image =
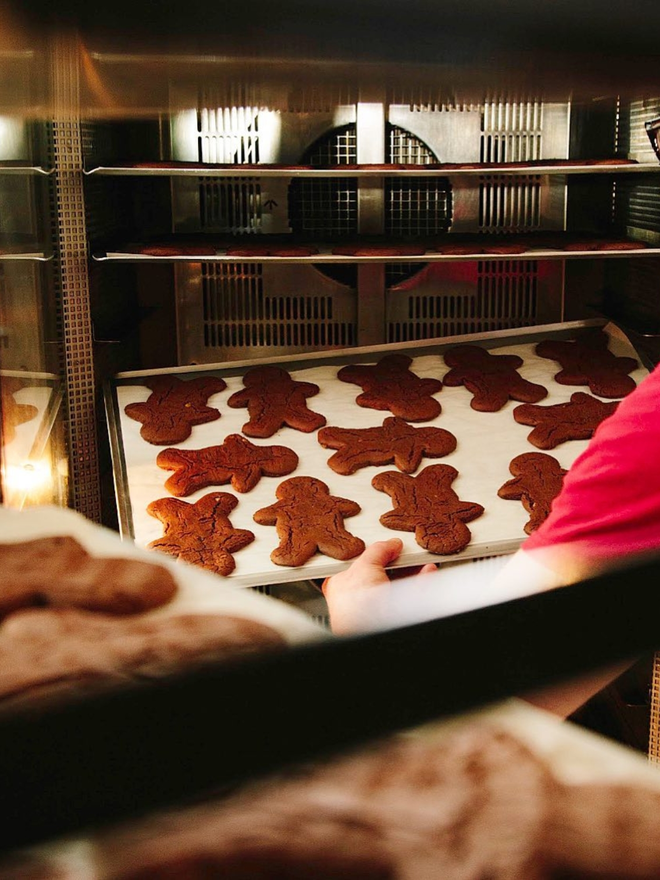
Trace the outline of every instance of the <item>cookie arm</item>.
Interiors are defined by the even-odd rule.
[[[337,504],[337,508],[343,517],[349,518],[358,514],[361,510],[361,506],[352,500],[343,498],[334,498]]]
[[[253,514],[253,518],[255,522],[261,525],[275,525],[277,521],[277,518],[280,508],[279,502],[274,504],[260,509]]]

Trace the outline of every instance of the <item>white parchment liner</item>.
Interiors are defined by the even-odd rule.
[[[436,396],[443,410],[436,419],[416,425],[440,427],[454,433],[458,442],[456,451],[442,459],[423,459],[419,469],[438,463],[451,465],[460,473],[452,487],[462,501],[481,503],[485,509],[483,516],[468,525],[473,539],[459,556],[437,557],[417,546],[413,533],[391,531],[379,524],[379,516],[392,509],[389,496],[371,487],[374,474],[395,469],[393,465],[363,468],[351,476],[339,476],[326,465],[333,451],[321,448],[316,433],[306,434],[284,427],[267,440],[251,440],[257,445],[283,444],[295,450],[301,461],[292,476],[314,476],[326,482],[332,494],[357,501],[363,510],[344,522],[348,530],[368,543],[397,535],[404,541],[404,550],[396,565],[407,566],[427,562],[486,556],[515,550],[526,536],[522,528],[529,518],[519,502],[500,500],[496,491],[510,478],[509,463],[518,454],[538,450],[526,440],[532,428],[515,423],[512,412],[519,403],[510,400],[499,413],[479,413],[470,407],[471,395],[464,387],[444,388]],[[229,485],[209,487],[183,499],[192,503],[210,491],[227,491],[237,496],[239,503],[229,517],[236,528],[251,529],[256,541],[235,555],[236,569],[228,578],[244,586],[326,576],[343,569],[349,564],[318,554],[302,567],[290,568],[274,565],[269,556],[278,543],[275,527],[256,525],[253,512],[276,501],[275,491],[280,479],[264,477],[251,493],[235,493]],[[120,442],[125,457],[126,475],[136,543],[142,547],[162,536],[162,524],[145,512],[150,501],[169,496],[163,486],[170,473],[157,467],[156,458],[162,448],[145,442],[140,436],[141,424],[125,416],[124,409],[131,402],[145,401],[151,392],[145,385],[119,384],[116,390],[120,422]],[[361,387],[335,379],[347,353],[337,352],[338,364],[308,365],[297,369],[296,359],[272,359],[288,370],[294,379],[316,383],[321,388],[319,394],[307,400],[309,408],[326,416],[328,426],[356,428],[379,426],[390,413],[363,408],[354,403]],[[510,344],[497,333],[495,354],[517,354],[524,360],[519,372],[525,379],[544,385],[550,393],[539,405],[547,406],[568,401],[573,393],[589,388],[559,385],[551,378],[561,369],[556,362],[536,356],[533,351],[540,340],[557,336],[557,328],[571,325],[553,325],[554,332],[529,327],[525,332],[526,342],[520,342],[520,331],[512,331]],[[243,388],[242,376],[250,367],[243,366],[231,374],[231,364],[225,364],[220,372],[228,387],[207,402],[221,411],[220,420],[193,428],[190,438],[175,446],[189,450],[220,444],[227,435],[240,432],[249,417],[246,409],[231,409],[227,405],[228,396]],[[399,345],[370,350],[368,354],[355,354],[354,363],[375,363],[390,351],[404,351],[414,359],[411,368],[418,376],[442,379],[448,370],[441,353],[451,345],[438,345],[437,354],[416,354],[413,344],[406,348]],[[587,446],[587,441],[570,441],[549,452],[566,469]],[[607,325],[611,351],[618,356],[637,356],[628,338],[613,325]],[[194,376],[199,370],[168,370],[183,379]],[[631,375],[638,383],[649,372],[641,366]],[[479,344],[489,348],[488,337],[481,334]]]

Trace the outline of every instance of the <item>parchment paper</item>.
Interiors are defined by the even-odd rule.
[[[443,409],[436,419],[416,425],[440,427],[454,433],[458,442],[456,451],[442,459],[423,459],[419,469],[438,463],[452,465],[460,473],[452,487],[462,501],[481,503],[485,509],[483,516],[468,525],[473,538],[465,551],[453,557],[437,557],[417,546],[413,533],[392,531],[379,524],[379,516],[392,509],[389,496],[371,487],[374,474],[397,469],[392,466],[363,468],[350,476],[339,476],[326,465],[334,451],[320,447],[315,433],[306,434],[284,427],[267,440],[251,440],[257,445],[283,444],[295,450],[301,461],[292,476],[315,476],[328,484],[331,494],[356,501],[363,510],[344,522],[348,530],[368,543],[397,535],[404,541],[404,551],[396,565],[404,566],[513,552],[526,536],[522,528],[529,518],[520,502],[499,499],[496,492],[511,476],[508,463],[519,454],[538,450],[526,440],[532,428],[515,423],[511,411],[520,404],[511,400],[497,413],[478,412],[469,407],[472,396],[464,387],[444,388],[436,396]],[[253,512],[276,501],[275,490],[281,478],[263,478],[251,493],[237,494],[228,485],[209,487],[183,499],[192,503],[211,491],[227,491],[237,496],[239,503],[229,517],[235,528],[251,529],[256,541],[235,555],[236,569],[229,579],[242,586],[283,582],[294,579],[324,577],[348,566],[318,553],[304,566],[293,568],[274,565],[269,556],[278,543],[275,527],[255,524]],[[141,440],[139,423],[125,416],[125,405],[146,400],[151,392],[145,385],[119,383],[116,390],[119,413],[119,441],[125,459],[127,483],[136,542],[141,547],[162,536],[162,524],[145,512],[150,501],[169,496],[163,486],[170,473],[157,467],[156,458],[161,448]],[[337,363],[325,357],[322,365],[279,358],[275,360],[298,380],[319,384],[320,393],[308,399],[309,408],[326,416],[327,425],[348,428],[379,426],[390,413],[363,408],[354,403],[362,388],[335,379],[339,368],[347,362],[345,351],[336,353]],[[492,344],[481,334],[479,344],[500,354],[518,354],[524,361],[519,373],[528,380],[544,385],[550,394],[538,404],[547,406],[568,401],[573,393],[589,388],[558,385],[552,378],[561,369],[557,362],[534,355],[535,344],[546,338],[568,338],[552,324],[553,329],[525,328],[525,342],[520,342],[522,331],[511,331],[510,342],[504,333],[493,334]],[[249,417],[246,409],[232,409],[227,406],[229,395],[243,388],[242,376],[250,367],[233,370],[227,364],[216,372],[227,381],[227,388],[207,401],[222,412],[219,420],[193,428],[191,436],[176,448],[194,449],[221,444],[227,435],[239,432]],[[413,357],[412,371],[421,377],[443,378],[448,370],[441,352],[471,338],[465,337],[450,344],[437,346],[437,354],[416,354],[415,345],[383,347],[352,356],[353,363],[375,363],[389,351],[403,351]],[[567,469],[587,446],[587,441],[569,441],[549,452]],[[611,351],[618,356],[637,356],[632,344],[618,328],[607,324]],[[180,369],[172,372],[184,380],[200,371]],[[648,372],[642,365],[632,375],[638,384]]]

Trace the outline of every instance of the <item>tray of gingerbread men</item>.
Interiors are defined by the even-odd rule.
[[[547,515],[565,475],[598,426],[648,373],[629,339],[614,324],[594,320],[262,360],[119,374],[107,388],[106,398],[122,534],[138,544],[205,567],[242,587],[327,576],[343,569],[370,543],[398,535],[405,547],[396,565],[407,566],[513,552]]]

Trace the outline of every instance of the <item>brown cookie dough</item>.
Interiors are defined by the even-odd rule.
[[[30,404],[21,404],[16,401],[14,394],[21,390],[25,385],[23,381],[17,378],[3,376],[0,380],[0,415],[1,419],[0,428],[0,442],[8,445],[13,441],[16,435],[16,427],[30,421],[38,415],[38,408]]]
[[[221,445],[194,450],[168,449],[159,452],[156,461],[157,465],[164,470],[171,470],[175,473],[165,481],[165,487],[173,496],[184,497],[212,485],[222,485],[230,482],[235,490],[242,493],[252,490],[262,476],[279,477],[287,475],[296,469],[299,460],[295,451],[283,446],[256,446],[237,433],[227,436]]]
[[[242,257],[254,257],[261,256],[284,257],[301,257],[310,256],[318,254],[318,249],[313,246],[279,245],[266,243],[262,244],[231,246],[227,247],[226,252],[227,256]]]
[[[185,256],[189,257],[202,256],[216,256],[218,248],[216,245],[202,244],[180,244],[162,244],[140,245],[130,250],[146,256],[165,257],[178,257]]]
[[[0,626],[0,701],[40,697],[58,691],[77,691],[95,685],[121,684],[132,679],[154,678],[174,673],[189,665],[220,660],[262,650],[282,648],[286,643],[278,632],[255,620],[219,614],[189,614],[166,617],[147,617],[115,618],[97,613],[67,609],[31,609],[15,613]]]
[[[420,546],[432,553],[443,555],[458,553],[468,545],[471,539],[471,533],[465,524],[481,516],[484,512],[483,506],[475,503],[461,501],[450,486],[459,474],[455,468],[441,464],[428,466],[415,477],[392,471],[376,475],[372,481],[373,487],[391,496],[394,509],[382,515],[379,522],[387,528],[415,533],[415,539]]]
[[[548,393],[544,387],[530,382],[522,377],[516,370],[524,363],[517,355],[495,355],[476,345],[460,345],[448,351],[444,356],[445,363],[451,368],[442,381],[446,387],[456,387],[462,385],[474,395],[470,406],[477,411],[490,412],[499,411],[511,399],[524,402],[534,403],[546,397]]]
[[[483,253],[483,245],[478,243],[471,244],[467,243],[447,241],[435,245],[434,249],[438,252],[444,255],[459,256],[463,255],[467,256],[472,255]]]
[[[428,421],[439,415],[441,411],[441,404],[431,396],[442,390],[442,381],[431,378],[420,378],[409,369],[412,359],[405,354],[393,354],[384,356],[376,365],[349,365],[341,368],[338,373],[338,378],[342,381],[362,386],[363,392],[356,399],[356,403],[363,407],[379,410],[389,410],[393,415],[411,422]]]
[[[636,387],[636,383],[628,374],[638,367],[636,359],[629,357],[617,357],[608,348],[608,335],[599,328],[590,328],[573,341],[545,340],[537,345],[535,351],[541,357],[557,361],[563,367],[554,377],[555,381],[564,385],[587,385],[592,394],[608,398],[620,398],[625,396]]]
[[[294,777],[230,796],[229,800],[151,822],[150,826],[107,836],[100,855],[113,880],[303,880],[503,880],[549,880],[551,873],[536,869],[545,863],[539,851],[548,836],[559,786],[545,762],[508,731],[478,720],[458,726],[438,741],[431,736],[391,737],[375,746],[312,767]],[[561,839],[564,845],[571,836],[567,833]]]
[[[148,546],[189,563],[201,566],[219,575],[228,576],[235,568],[235,561],[232,555],[254,541],[254,534],[248,530],[233,528],[227,515],[238,505],[237,499],[229,493],[208,493],[193,504],[172,498],[159,499],[147,505],[147,512],[162,522],[164,526],[164,537],[151,542]]]
[[[192,434],[192,427],[220,419],[220,414],[218,410],[207,405],[208,398],[226,388],[226,383],[220,377],[204,377],[183,381],[173,376],[163,376],[150,379],[146,384],[152,392],[146,402],[132,403],[125,407],[125,413],[129,417],[143,424],[140,433],[143,439],[155,445],[168,445],[186,440]]]
[[[394,463],[401,472],[412,473],[417,469],[423,457],[439,458],[449,454],[455,450],[457,443],[455,436],[444,429],[432,427],[420,428],[413,427],[404,420],[396,417],[388,417],[383,421],[382,426],[362,429],[347,429],[335,427],[325,427],[318,432],[318,441],[322,447],[340,450],[328,460],[328,466],[337,473],[349,475],[364,467]]]
[[[568,440],[585,440],[591,438],[599,424],[616,411],[617,402],[605,403],[583,392],[576,392],[571,397],[570,402],[548,406],[530,405],[526,404],[516,407],[513,411],[514,421],[524,425],[534,426],[534,430],[526,437],[530,443],[540,449],[552,449]]]
[[[402,244],[391,244],[387,245],[383,244],[355,244],[353,245],[340,245],[333,247],[332,251],[333,255],[364,257],[389,257],[420,256],[426,254],[426,248],[424,245]]]
[[[280,427],[287,426],[309,434],[326,423],[325,417],[308,409],[306,399],[319,393],[319,386],[313,383],[296,381],[283,369],[276,366],[261,366],[248,370],[243,379],[245,388],[231,395],[227,402],[230,407],[235,408],[247,407],[250,419],[241,429],[249,437],[264,438],[272,436]]]
[[[510,462],[509,469],[514,478],[502,485],[498,491],[498,496],[507,500],[520,500],[530,517],[523,530],[529,535],[539,527],[549,515],[551,504],[562,488],[563,480],[567,472],[554,457],[541,453],[531,452],[519,455]]]
[[[360,513],[360,506],[354,501],[330,495],[328,486],[320,480],[306,476],[290,478],[279,485],[276,492],[278,502],[256,511],[253,518],[259,525],[276,525],[280,544],[271,554],[270,558],[276,565],[297,566],[303,565],[318,551],[335,559],[348,560],[360,554],[365,548],[365,543],[345,530],[343,519]]]
[[[76,540],[68,536],[57,536],[16,543],[0,543],[0,568],[3,578],[0,590],[0,619],[18,610],[34,606],[74,607],[120,615],[138,613],[167,604],[174,596],[178,588],[170,572],[161,566],[135,559],[121,558],[92,557]]]
[[[504,256],[509,255],[518,255],[526,252],[528,249],[527,245],[523,242],[517,241],[519,242],[502,242],[484,243],[483,248],[483,253],[491,255],[500,255]]]

